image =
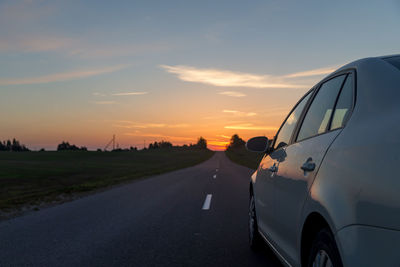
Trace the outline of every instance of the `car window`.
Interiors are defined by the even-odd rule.
[[[275,141],[274,148],[275,149],[285,146],[289,143],[290,139],[301,114],[309,98],[310,98],[311,92],[309,92],[297,105],[280,129],[277,136]]]
[[[299,141],[312,136],[320,134],[326,131],[334,106],[337,97],[346,75],[341,75],[330,80],[322,84],[307,112],[302,125],[299,132],[298,136],[297,141]]]
[[[340,93],[340,95],[337,103],[335,109],[332,122],[331,125],[331,130],[332,130],[343,127],[348,118],[350,114],[353,103],[353,75],[349,74],[346,79],[345,83]]]

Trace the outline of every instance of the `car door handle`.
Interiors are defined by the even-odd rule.
[[[274,165],[269,168],[268,170],[273,173],[274,173],[278,171],[278,168],[274,162]]]
[[[301,166],[301,168],[305,173],[308,172],[314,171],[315,167],[315,163],[312,162],[312,158],[310,156],[305,163]]]

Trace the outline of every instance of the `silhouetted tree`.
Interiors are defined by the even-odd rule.
[[[62,143],[57,146],[57,151],[79,151],[79,150],[83,151],[87,151],[87,148],[83,146],[80,148],[75,145],[68,144],[70,143],[68,142],[63,141]]]
[[[10,140],[7,140],[6,147],[7,151],[12,151],[12,145]]]
[[[173,147],[172,143],[163,140],[159,142],[155,141],[154,143],[150,143],[149,145],[149,149],[167,148],[169,148]]]
[[[197,147],[201,149],[206,149],[207,147],[207,143],[206,139],[200,136],[198,139],[196,146]]]
[[[230,142],[228,148],[228,149],[231,148],[237,148],[244,147],[246,142],[236,134],[235,134],[231,137]]]
[[[24,145],[20,144],[21,143],[14,138],[13,139],[12,141],[10,140],[5,141],[1,142],[0,140],[0,151],[13,151],[17,152],[28,151],[30,150]]]

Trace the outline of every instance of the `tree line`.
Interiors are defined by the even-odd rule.
[[[8,140],[1,142],[0,140],[0,151],[30,151],[26,146],[21,144],[14,138],[12,141]],[[62,141],[61,143],[57,145],[57,151],[88,151],[87,147],[83,146],[79,147],[66,141]],[[145,147],[144,150],[150,149],[148,150],[161,149],[166,148],[179,147],[180,146],[175,146],[170,142],[162,140],[162,141],[150,143],[148,147]],[[180,147],[186,148],[190,148],[205,149],[207,148],[207,141],[204,137],[199,137],[196,144],[184,145]],[[132,147],[125,149],[117,148],[112,151],[137,151],[139,148],[131,146]],[[39,151],[45,151],[43,148]],[[97,151],[102,151],[101,149],[97,149]]]

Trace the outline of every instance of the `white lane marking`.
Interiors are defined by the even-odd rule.
[[[216,173],[214,176],[213,174],[213,178],[216,179],[217,177]]]
[[[211,201],[212,195],[213,194],[207,194],[207,195],[204,202],[202,209],[205,210],[209,210],[210,208]]]
[[[216,172],[218,172],[218,168],[217,167]]]

